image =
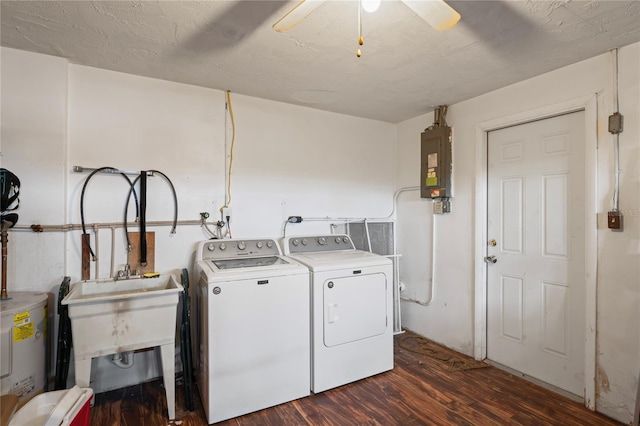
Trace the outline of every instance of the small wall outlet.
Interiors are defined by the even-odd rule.
[[[231,207],[223,207],[222,210],[222,221],[228,221],[227,217],[228,218],[230,219],[232,216],[232,211]]]
[[[608,228],[611,229],[620,230],[622,229],[622,225],[623,217],[621,212],[616,210],[612,211],[608,211]]]

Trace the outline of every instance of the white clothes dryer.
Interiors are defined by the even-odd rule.
[[[393,322],[392,287],[393,268],[391,260],[383,256],[356,249],[351,239],[346,235],[332,235],[286,237],[280,241],[285,255],[309,268],[311,288],[311,365],[311,391],[317,393],[393,369]]]
[[[308,269],[294,261],[284,258],[277,243],[273,239],[233,240],[209,240],[199,243],[196,254],[195,271],[197,278],[196,308],[198,369],[197,381],[208,423],[214,423],[310,395],[310,321]]]

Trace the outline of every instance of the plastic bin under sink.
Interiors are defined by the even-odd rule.
[[[90,422],[90,402],[92,398],[93,392],[91,388],[81,388],[75,385],[72,389],[48,392],[37,395],[24,405],[10,420],[9,426],[47,426],[51,425],[60,426],[89,426]]]

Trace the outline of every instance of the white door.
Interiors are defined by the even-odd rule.
[[[488,181],[487,302],[487,357],[491,360],[581,397],[584,389],[585,271],[584,227],[585,220],[584,153],[584,112],[577,112],[489,132],[488,137]]]

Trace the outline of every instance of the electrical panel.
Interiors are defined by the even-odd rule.
[[[421,135],[421,188],[420,192],[422,198],[448,198],[452,196],[451,190],[452,184],[452,158],[451,127],[447,126],[440,126],[427,128]]]

